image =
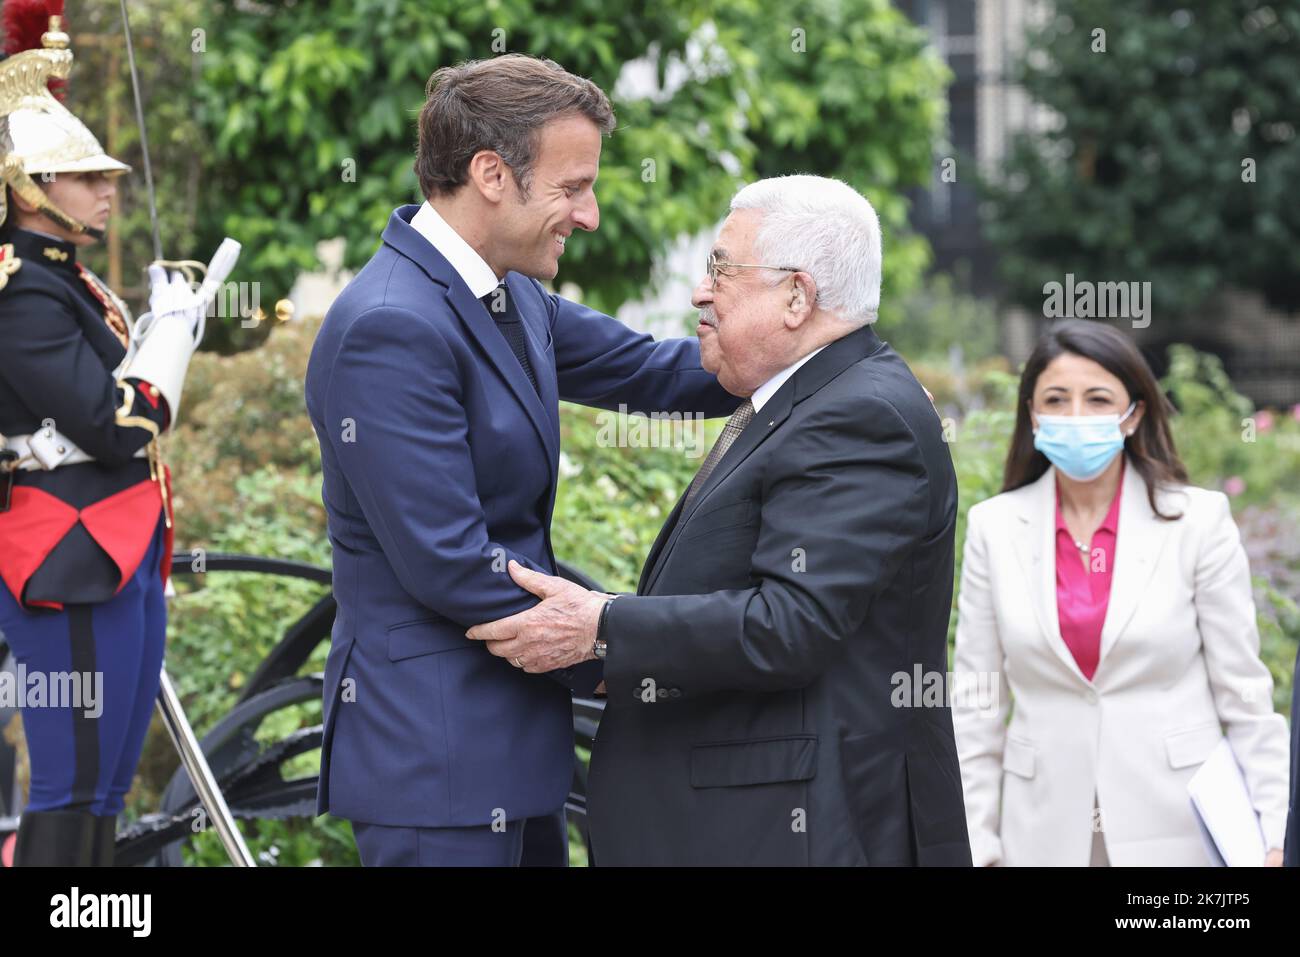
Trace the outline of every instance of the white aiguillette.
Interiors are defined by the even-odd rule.
[[[1188,782],[1188,792],[1212,861],[1217,866],[1263,866],[1266,854],[1263,834],[1244,779],[1229,742],[1224,738]]]

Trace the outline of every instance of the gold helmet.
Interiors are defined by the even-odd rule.
[[[102,238],[102,231],[71,217],[56,206],[32,176],[74,172],[100,172],[116,176],[131,170],[129,166],[107,155],[93,133],[51,93],[50,83],[67,80],[73,61],[69,36],[62,31],[62,0],[5,0],[3,14],[7,34],[5,49],[12,54],[0,61],[0,183],[0,224],[9,215],[3,184],[67,230]],[[26,31],[35,41],[33,23],[41,30],[38,47],[21,35]]]

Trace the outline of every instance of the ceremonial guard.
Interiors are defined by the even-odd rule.
[[[164,590],[169,572],[173,532],[168,473],[160,458],[158,437],[176,421],[185,373],[203,329],[203,298],[180,273],[150,266],[151,310],[136,323],[120,298],[77,259],[79,250],[103,238],[118,177],[130,167],[106,155],[93,134],[50,93],[71,71],[72,53],[61,23],[62,2],[4,3],[7,57],[0,64],[0,508],[0,628],[30,686],[34,676],[45,682],[45,700],[26,700],[21,713],[30,757],[30,797],[21,817],[13,859],[15,865],[111,865],[117,817],[133,779],[159,687],[166,625]]]

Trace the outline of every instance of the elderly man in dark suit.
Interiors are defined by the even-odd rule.
[[[872,329],[880,296],[881,244],[877,218],[868,201],[843,183],[805,175],[756,182],[737,193],[695,294],[702,363],[730,393],[745,398],[659,535],[644,568],[636,596],[604,596],[512,564],[512,576],[543,599],[535,608],[469,631],[526,671],[541,671],[602,657],[609,700],[592,753],[589,798],[595,864],[966,865],[971,862],[948,696],[906,690],[914,681],[944,687],[958,489],[936,412],[906,364]]]

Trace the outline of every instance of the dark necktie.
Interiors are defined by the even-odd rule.
[[[511,299],[507,286],[503,283],[494,290],[480,299],[484,304],[536,392],[540,395],[535,375],[528,355],[526,343],[526,332],[521,318]]]
[[[706,482],[718,463],[754,416],[755,410],[751,400],[747,398],[728,420],[722,432],[697,473],[690,486],[680,514],[684,514],[699,490]]]

